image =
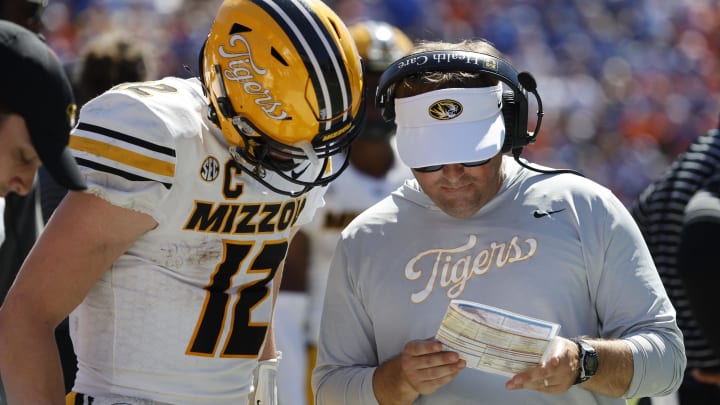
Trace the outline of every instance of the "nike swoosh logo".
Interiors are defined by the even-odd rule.
[[[546,211],[536,210],[533,212],[533,216],[536,218],[540,218],[551,215],[552,214],[560,212],[565,210],[565,208],[563,208],[558,210],[552,211]]]
[[[297,179],[307,170],[310,165],[308,163],[303,169],[298,172],[294,171],[296,170],[291,171],[291,177],[295,180]]]

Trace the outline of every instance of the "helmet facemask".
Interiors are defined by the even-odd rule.
[[[249,121],[239,116],[235,116],[232,120],[233,126],[243,141],[241,145],[229,145],[230,154],[238,163],[244,172],[249,174],[270,189],[278,193],[294,196],[302,194],[317,186],[325,186],[338,177],[348,167],[351,144],[362,131],[365,123],[365,103],[363,99],[361,109],[355,120],[351,123],[352,127],[344,131],[348,134],[339,141],[332,143],[319,143],[318,147],[306,141],[300,141],[293,145],[288,145],[278,142],[268,135],[261,132]],[[268,170],[275,172],[283,179],[291,183],[302,186],[300,191],[287,192],[264,180]],[[317,175],[310,180],[304,180],[300,177],[308,168],[308,164],[318,167]],[[343,159],[339,167],[331,171],[333,164],[331,158],[334,154]],[[322,139],[326,135],[318,134],[316,138]]]

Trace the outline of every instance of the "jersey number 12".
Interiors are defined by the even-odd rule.
[[[268,284],[273,278],[286,253],[288,245],[287,241],[265,242],[260,251],[251,262],[249,268],[245,262],[254,244],[253,242],[240,243],[224,241],[225,256],[223,262],[218,265],[210,283],[205,288],[207,292],[204,307],[197,324],[194,335],[188,347],[187,354],[208,357],[215,355],[225,323],[225,317],[231,296],[227,291],[230,287],[232,277],[245,267],[248,274],[264,274],[265,277],[254,282],[241,286],[232,313],[229,335],[226,339],[220,357],[237,357],[256,358],[263,344],[267,330],[268,322],[251,322],[251,311],[271,295]]]

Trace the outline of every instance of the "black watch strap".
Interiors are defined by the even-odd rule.
[[[579,373],[574,383],[575,385],[586,381],[596,374],[599,364],[599,359],[596,350],[587,342],[581,339],[570,339],[578,345],[579,353],[578,362],[579,360]]]

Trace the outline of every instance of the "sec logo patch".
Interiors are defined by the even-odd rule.
[[[204,161],[200,169],[200,175],[203,180],[209,182],[214,181],[219,175],[220,169],[220,165],[218,160],[212,156],[208,156]]]

